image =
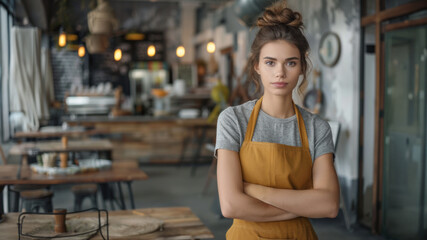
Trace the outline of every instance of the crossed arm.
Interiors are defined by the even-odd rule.
[[[326,154],[319,157],[314,161],[313,172],[313,189],[305,190],[277,189],[243,182],[239,157],[237,152],[223,149],[218,149],[218,165],[217,169],[218,187],[221,209],[223,216],[230,218],[235,218],[258,222],[269,221],[289,220],[301,216],[315,218],[329,217],[333,218],[337,215],[339,207],[339,187],[337,178],[332,159],[332,154]]]

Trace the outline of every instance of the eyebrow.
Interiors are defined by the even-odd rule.
[[[299,60],[299,58],[297,57],[292,57],[284,59],[287,61],[294,60]],[[273,60],[278,60],[276,58],[270,57],[266,56],[268,57],[264,57],[264,59]]]

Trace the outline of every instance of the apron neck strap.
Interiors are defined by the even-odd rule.
[[[302,116],[298,108],[294,102],[293,104],[295,113],[297,116],[298,125],[299,131],[302,147],[309,150],[309,146],[307,134],[305,124]]]
[[[249,141],[248,142],[252,141],[253,136],[257,120],[261,106],[263,97],[261,97],[256,103],[250,116],[247,127],[245,137],[245,141]],[[294,106],[294,110],[297,117],[299,131],[302,147],[306,149],[309,149],[308,139],[307,135],[304,121],[300,112],[296,105],[292,102],[293,106]]]
[[[245,141],[249,141],[248,142],[252,141],[254,131],[261,106],[263,97],[261,97],[256,103],[254,107],[248,122],[247,128],[245,136]]]

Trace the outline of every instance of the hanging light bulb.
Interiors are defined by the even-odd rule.
[[[176,55],[181,58],[182,57],[185,55],[185,48],[181,45],[182,46],[178,46],[178,48],[176,50]]]
[[[80,45],[79,49],[78,47],[78,56],[82,58],[83,57],[85,56],[85,47],[83,45]]]
[[[114,60],[116,61],[120,61],[122,57],[122,53],[121,48],[120,50],[119,48],[115,50],[114,55]]]
[[[156,53],[156,49],[154,45],[150,45],[147,49],[147,54],[149,57],[153,57]]]
[[[117,48],[114,52],[114,60],[116,61],[120,61],[122,57],[122,52],[120,48]]]
[[[215,43],[211,41],[212,42],[208,42],[207,47],[207,49],[206,47],[208,53],[214,53],[216,48],[215,45]]]
[[[66,45],[67,41],[65,32],[61,31],[58,39],[58,44],[60,47],[64,47]]]

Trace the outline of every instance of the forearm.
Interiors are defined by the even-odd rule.
[[[251,221],[262,222],[289,220],[299,216],[279,208],[275,207],[243,193],[236,193],[231,196],[224,197],[220,197],[221,210],[224,216],[228,218],[233,218]]]
[[[222,213],[224,217],[241,219],[251,221],[264,222],[271,221],[288,220],[297,217],[296,215],[265,203],[246,194],[245,195],[241,172],[241,167],[239,157],[237,153],[232,151],[220,149],[218,152],[217,179],[218,185],[218,190]]]
[[[265,187],[265,194],[259,196],[259,200],[276,207],[300,216],[315,218],[331,217],[332,218],[336,216],[339,206],[339,198],[336,197],[334,193],[327,190],[319,189],[300,190],[282,189],[278,189]]]
[[[249,195],[273,206],[300,216],[315,218],[319,218],[328,217],[333,218],[337,215],[339,208],[339,186],[337,177],[333,163],[332,154],[324,154],[315,160],[313,168],[313,189],[302,190],[284,189],[273,188],[249,183],[244,183],[244,192]]]

